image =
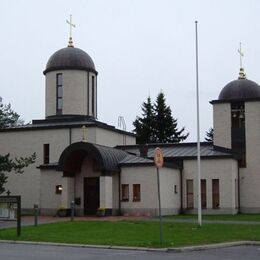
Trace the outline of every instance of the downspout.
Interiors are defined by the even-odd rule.
[[[241,213],[240,202],[240,169],[238,166],[238,179],[237,183],[238,187],[237,186],[238,190],[238,195],[237,193],[238,199],[238,213]]]
[[[183,167],[181,167],[180,170],[180,214],[183,214]]]
[[[118,180],[118,184],[119,182],[118,189],[118,201],[119,199],[118,208],[118,215],[121,215],[121,201],[120,197],[122,196],[120,196],[121,192],[121,172],[120,170],[118,177],[119,175]]]
[[[69,145],[71,145],[72,139],[72,130],[73,129],[69,128]]]

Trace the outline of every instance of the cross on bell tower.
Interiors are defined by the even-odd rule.
[[[242,59],[244,56],[243,51],[242,53],[242,49],[241,45],[242,47],[241,41],[239,47],[238,52],[240,56],[240,66],[239,79],[246,79],[246,75],[244,71],[244,69],[242,63]]]

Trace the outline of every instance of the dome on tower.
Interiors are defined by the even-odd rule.
[[[93,72],[97,74],[94,63],[91,57],[84,51],[78,48],[76,48],[69,46],[70,47],[63,48],[55,52],[49,59],[47,63],[46,68],[43,73],[45,74],[52,71],[61,70],[83,70]]]
[[[260,87],[256,82],[246,79],[243,69],[240,70],[240,75],[238,79],[230,82],[222,89],[219,95],[218,100],[226,100],[245,99],[260,98]]]

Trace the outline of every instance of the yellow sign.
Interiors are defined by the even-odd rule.
[[[163,153],[162,151],[158,146],[155,150],[154,156],[154,160],[156,167],[160,168],[161,167],[162,167],[164,162]]]

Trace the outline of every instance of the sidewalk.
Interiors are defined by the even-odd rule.
[[[138,216],[116,216],[100,217],[90,216],[88,217],[74,217],[74,221],[111,221],[111,222],[115,221],[119,221],[126,220],[124,221],[141,220],[146,220],[150,217]],[[71,217],[61,217],[43,216],[39,216],[38,219],[38,224],[42,224],[53,223],[71,221]],[[15,227],[18,223],[14,220],[0,220],[0,229],[3,228]],[[24,226],[30,226],[34,225],[34,216],[23,216],[21,219],[21,225]]]
[[[143,216],[109,216],[105,217],[87,216],[82,217],[74,217],[74,221],[112,221],[110,222],[117,221],[133,221],[137,220],[150,221],[159,221],[159,218]],[[250,224],[255,225],[260,225],[260,221],[242,221],[220,220],[203,220],[203,224],[233,224],[246,225]],[[38,216],[38,224],[52,223],[69,221],[72,219],[69,217],[62,217],[42,216]],[[197,219],[177,219],[164,217],[163,220],[164,223],[197,223]],[[3,228],[16,227],[16,221],[2,220],[0,218],[0,229]],[[22,216],[22,226],[27,226],[34,225],[34,216]]]

